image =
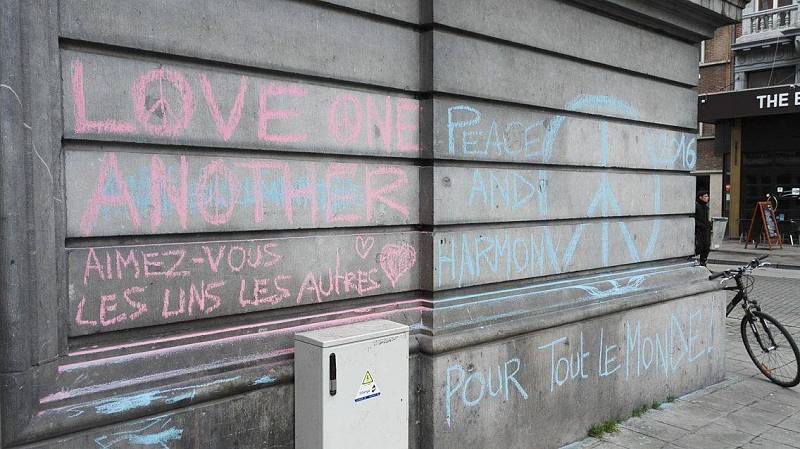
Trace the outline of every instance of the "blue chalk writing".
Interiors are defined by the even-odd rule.
[[[196,390],[239,380],[240,376],[236,376],[230,378],[222,379],[202,384],[153,391],[132,395],[114,397],[101,399],[84,404],[72,407],[67,410],[70,417],[75,417],[79,416],[85,412],[87,408],[94,408],[97,413],[108,415],[112,415],[150,406],[152,404],[157,401],[162,400],[167,404],[173,404],[181,401],[194,399],[198,391]]]
[[[498,397],[501,391],[503,392],[504,405],[508,404],[513,392],[524,400],[528,400],[528,393],[516,377],[522,367],[522,361],[518,358],[512,358],[485,371],[476,370],[469,372],[462,366],[458,364],[452,365],[447,368],[445,375],[445,419],[449,427],[453,425],[453,404],[454,398],[460,398],[462,404],[467,407],[475,407],[488,398]],[[495,377],[497,389],[493,388],[493,378]]]
[[[268,375],[264,375],[253,381],[253,385],[262,385],[274,383],[277,381],[274,377]]]
[[[644,327],[641,320],[622,322],[622,336],[607,332],[604,327],[599,328],[595,350],[584,349],[584,332],[579,333],[578,344],[570,345],[569,337],[563,336],[538,347],[549,362],[549,389],[552,394],[565,385],[594,377],[601,379],[624,374],[624,381],[656,372],[668,378],[683,367],[696,363],[713,352],[713,319],[699,309],[688,312],[688,316],[672,313],[666,319],[662,329],[653,328],[653,322]],[[655,329],[648,332],[642,329]]]
[[[168,442],[173,441],[180,441],[182,438],[183,430],[174,426],[167,428],[172,419],[168,415],[156,418],[145,420],[141,427],[128,431],[123,431],[101,436],[94,440],[100,449],[110,449],[116,447],[130,447],[131,445],[146,446],[157,446],[163,449],[169,449]]]

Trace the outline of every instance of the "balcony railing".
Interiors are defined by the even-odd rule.
[[[799,5],[792,5],[763,11],[761,11],[752,14],[744,15],[742,22],[742,31],[743,37],[745,36],[774,31],[779,31],[800,26],[798,19],[800,15]]]

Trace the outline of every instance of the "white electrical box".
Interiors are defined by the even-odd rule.
[[[408,449],[408,420],[409,330],[408,326],[385,320],[374,320],[295,335],[295,448],[300,449]]]

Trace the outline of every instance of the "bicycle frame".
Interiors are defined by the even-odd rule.
[[[723,290],[737,292],[736,296],[727,304],[726,311],[728,317],[735,307],[741,302],[746,317],[749,317],[748,322],[762,350],[768,352],[774,350],[777,346],[771,332],[762,319],[758,320],[764,333],[768,336],[769,344],[765,346],[762,335],[752,318],[753,317],[752,310],[760,311],[761,309],[756,300],[750,300],[746,292],[742,279],[743,273],[738,274],[732,278],[736,281],[736,286],[724,287]]]
[[[730,314],[737,305],[744,300],[742,306],[746,314],[750,314],[751,308],[761,311],[756,301],[751,301],[748,297],[745,291],[745,288],[740,276],[735,276],[736,286],[723,287],[723,290],[737,292],[736,296],[727,304],[726,311],[726,316],[729,316]]]
[[[764,375],[777,385],[787,388],[796,386],[800,384],[800,350],[789,332],[774,318],[761,310],[760,306],[756,300],[749,298],[749,290],[751,286],[745,278],[754,269],[768,265],[761,262],[767,255],[754,259],[746,265],[709,275],[709,280],[725,277],[721,282],[721,289],[725,291],[732,291],[736,293],[726,307],[726,317],[730,314],[737,305],[741,304],[744,314],[740,322],[740,328],[745,349],[753,362]],[[790,377],[784,377],[784,367],[788,367]],[[784,355],[790,351],[788,362],[784,362]],[[780,346],[776,341],[776,336],[782,336]],[[731,279],[735,280],[735,285],[725,284]],[[776,357],[781,365],[775,365]],[[764,354],[773,354],[764,359]],[[751,341],[754,336],[757,344]]]

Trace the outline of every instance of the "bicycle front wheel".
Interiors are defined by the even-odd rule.
[[[774,383],[783,387],[794,387],[800,383],[800,352],[793,338],[783,326],[768,314],[757,311],[744,315],[741,322],[741,332],[744,345],[749,356],[762,373]]]

